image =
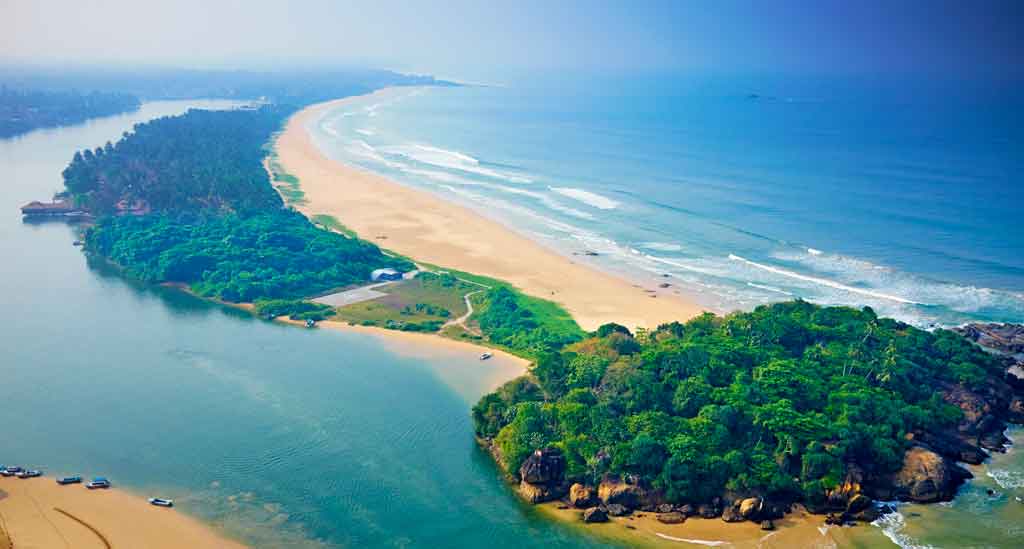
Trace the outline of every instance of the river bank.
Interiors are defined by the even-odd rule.
[[[72,547],[77,548],[144,547],[155,549],[188,547],[192,548],[241,549],[244,545],[224,537],[208,526],[176,510],[153,507],[143,498],[118,489],[88,490],[81,485],[60,486],[47,477],[25,480],[7,477],[0,480],[0,547]]]
[[[504,280],[533,296],[549,299],[565,307],[584,329],[592,330],[607,322],[652,328],[664,322],[687,319],[699,313],[701,308],[686,298],[666,288],[648,288],[577,263],[471,210],[358,168],[328,158],[313,141],[307,128],[326,113],[342,107],[357,98],[345,98],[308,107],[293,116],[274,144],[278,162],[286,172],[299,180],[304,199],[296,207],[309,216],[330,215],[366,239],[388,249],[422,261]],[[374,92],[373,97],[385,98],[396,90],[386,89]]]

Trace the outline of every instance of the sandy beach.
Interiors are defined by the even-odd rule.
[[[333,216],[362,237],[383,247],[424,262],[505,280],[532,295],[552,300],[564,306],[584,329],[591,330],[607,322],[616,322],[631,328],[641,326],[650,328],[671,320],[685,320],[701,312],[700,307],[671,291],[653,287],[647,288],[576,262],[468,209],[425,192],[396,183],[378,175],[329,159],[315,144],[306,128],[326,112],[352,100],[341,99],[312,106],[294,115],[276,141],[275,147],[279,162],[286,172],[298,178],[306,201],[297,207],[307,215],[325,214]],[[383,97],[396,91],[385,89],[374,93]]]
[[[154,507],[142,498],[117,489],[101,490],[88,490],[82,485],[58,486],[52,478],[19,479],[8,477],[0,479],[0,548],[63,548],[86,549],[94,548],[175,549],[185,548],[238,549],[246,546],[222,536],[209,527],[177,510]]]

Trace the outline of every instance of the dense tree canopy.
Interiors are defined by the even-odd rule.
[[[315,227],[300,213],[289,210],[278,209],[246,215],[234,214],[157,214],[106,218],[87,233],[87,247],[115,262],[133,276],[149,282],[176,282],[189,284],[198,294],[234,302],[250,302],[259,299],[295,298],[306,297],[344,286],[367,282],[371,271],[381,267],[412,268],[408,261],[385,256],[375,245]]]
[[[945,403],[937,393],[942,384],[981,385],[987,377],[1002,375],[998,361],[951,331],[926,332],[891,319],[877,318],[872,310],[817,306],[797,300],[721,317],[705,314],[684,324],[672,323],[637,338],[611,325],[589,338],[540,357],[528,378],[522,378],[483,398],[472,410],[478,436],[494,439],[507,469],[514,472],[533,449],[554,445],[564,450],[570,478],[593,482],[605,473],[635,475],[661,489],[671,502],[699,502],[730,492],[788,496],[815,502],[840,482],[850,462],[877,472],[895,471],[901,465],[906,433],[949,427],[961,417],[960,409]]]
[[[282,207],[282,200],[271,185],[263,163],[266,152],[263,147],[293,109],[289,107],[266,106],[255,110],[216,111],[192,110],[182,116],[166,117],[136,125],[132,133],[127,133],[116,143],[76,153],[70,164],[63,172],[66,188],[79,203],[98,215],[110,214],[129,207],[155,211],[224,210],[247,211]]]
[[[139,99],[132,95],[120,93],[108,93],[94,92],[86,94],[75,92],[52,92],[33,90],[16,90],[0,86],[0,138],[18,135],[38,128],[53,127],[78,123],[91,118],[113,115],[137,110],[140,104]]]

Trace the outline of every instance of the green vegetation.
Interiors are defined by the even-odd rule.
[[[387,295],[373,300],[352,304],[338,310],[339,319],[366,326],[377,326],[406,331],[420,331],[437,332],[447,321],[466,313],[464,297],[467,293],[480,289],[479,287],[459,281],[449,274],[438,275],[422,271],[415,279],[393,283],[381,288]]]
[[[335,315],[334,309],[330,306],[303,300],[275,299],[277,300],[262,300],[255,303],[256,312],[261,318],[272,319],[286,315],[293,320],[309,320],[320,321]]]
[[[962,412],[941,399],[939,389],[954,383],[976,388],[1003,374],[999,361],[950,331],[926,332],[890,319],[878,318],[871,309],[825,308],[797,300],[721,317],[705,314],[684,324],[672,323],[636,337],[620,326],[607,325],[585,340],[541,354],[528,377],[521,378],[482,398],[472,411],[478,437],[493,438],[507,471],[516,471],[531,451],[544,446],[558,446],[567,458],[567,477],[592,483],[607,473],[636,476],[663,491],[668,501],[698,503],[729,493],[751,493],[816,503],[840,483],[851,464],[877,475],[899,469],[909,432],[934,432],[955,426]],[[502,307],[494,321],[525,323],[505,292],[492,306]]]
[[[270,184],[263,162],[265,152],[262,147],[294,109],[290,107],[265,106],[256,110],[215,111],[193,110],[182,116],[166,117],[135,126],[133,133],[127,134],[115,145],[107,143],[104,147],[77,153],[63,173],[66,188],[77,203],[99,216],[130,210],[134,213],[153,211],[255,211],[281,208],[282,200]]]
[[[568,313],[555,303],[526,295],[506,284],[501,284],[473,297],[477,309],[473,317],[490,342],[508,349],[517,354],[535,358],[554,351],[583,338],[584,333]]]
[[[305,194],[301,189],[298,178],[285,172],[283,167],[279,164],[276,153],[270,152],[268,156],[267,164],[271,173],[271,178],[276,189],[281,194],[287,205],[301,205],[306,203]]]
[[[74,92],[20,91],[0,86],[0,139],[26,133],[38,128],[55,127],[79,123],[91,118],[114,115],[137,110],[140,105],[139,99],[132,95],[117,93],[102,93],[96,92],[85,94]]]
[[[318,214],[311,217],[312,222],[332,231],[337,232],[350,238],[357,238],[357,234],[353,231],[344,225],[333,216],[325,214]]]
[[[233,302],[249,302],[261,299],[299,298],[323,293],[342,287],[367,281],[372,270],[383,267],[412,269],[406,261],[384,255],[375,245],[317,228],[298,212],[277,209],[253,214],[155,214],[144,216],[107,217],[86,233],[86,245],[89,250],[103,255],[122,267],[132,276],[151,282],[178,282],[188,284],[197,294]]]

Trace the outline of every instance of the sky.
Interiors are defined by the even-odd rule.
[[[823,73],[895,73],[965,74],[973,77],[1015,79],[1024,75],[1024,1],[867,0],[833,1],[639,0],[619,2],[591,0],[506,1],[468,0],[421,1],[237,0],[0,0],[0,64],[150,64],[194,68],[271,68],[283,66],[363,66],[468,78],[510,71],[553,70],[656,71],[697,70]]]

